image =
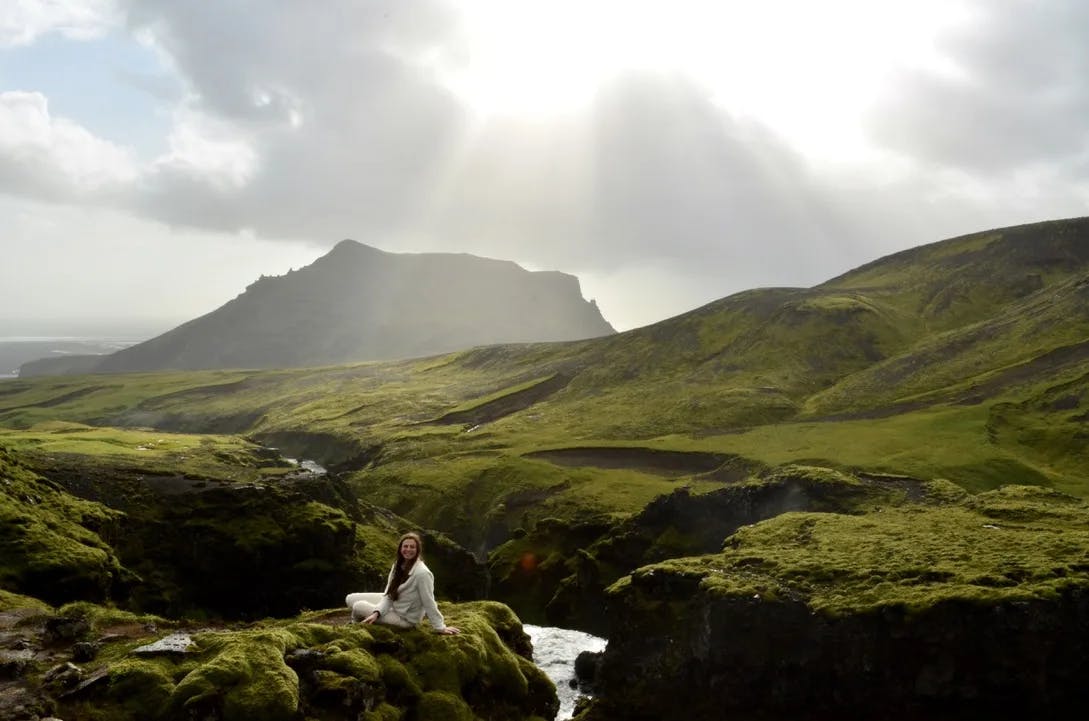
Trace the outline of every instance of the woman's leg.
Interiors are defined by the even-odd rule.
[[[351,617],[353,622],[361,622],[375,610],[383,594],[379,593],[353,593],[346,596],[346,603],[351,610]],[[409,628],[413,626],[395,612],[390,610],[380,616],[376,623],[403,628]]]
[[[351,618],[353,622],[360,622],[373,612],[376,608],[382,596],[382,593],[352,593],[347,595],[345,600],[346,604],[352,611]]]
[[[347,595],[345,600],[347,607],[352,608],[354,604],[360,601],[366,601],[376,606],[379,602],[383,594],[381,593],[352,593]]]

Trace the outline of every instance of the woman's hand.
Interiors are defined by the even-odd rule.
[[[365,618],[362,623],[367,624],[372,624],[379,618],[380,614],[377,610],[374,611]]]
[[[448,626],[436,633],[443,635],[456,635],[460,633],[460,630],[456,627]]]

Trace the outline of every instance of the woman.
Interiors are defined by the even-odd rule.
[[[403,535],[399,540],[397,554],[383,594],[371,593],[351,593],[346,598],[346,604],[351,610],[352,621],[366,624],[379,623],[402,628],[414,628],[426,614],[434,631],[446,635],[454,635],[460,633],[458,628],[445,625],[444,619],[437,607],[434,594],[434,576],[422,560],[422,541],[419,535],[410,532]]]

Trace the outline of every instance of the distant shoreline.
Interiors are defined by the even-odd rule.
[[[146,338],[128,335],[106,336],[0,336],[0,380],[20,379],[19,370],[25,363],[41,359],[69,356],[106,356],[141,342]]]
[[[140,342],[145,338],[86,336],[0,336],[0,343],[29,343],[33,342],[42,343],[58,342],[63,343],[84,343],[105,345],[110,344],[134,344]]]

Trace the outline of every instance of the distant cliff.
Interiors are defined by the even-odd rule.
[[[393,254],[346,239],[312,264],[282,276],[260,278],[240,295],[214,311],[149,340],[105,357],[92,369],[97,373],[175,369],[260,368],[311,366],[424,356],[487,344],[584,339],[616,333],[592,301],[583,300],[577,277],[559,272],[529,272],[514,263],[462,254]],[[21,375],[41,375],[58,372],[39,363],[22,368]]]

